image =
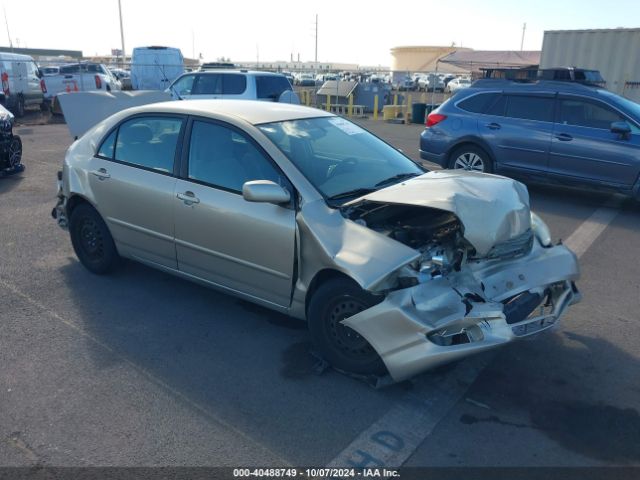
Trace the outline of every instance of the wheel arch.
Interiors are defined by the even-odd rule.
[[[353,282],[353,284],[361,288],[360,284],[350,276],[338,270],[331,268],[324,268],[316,273],[310,283],[305,296],[305,318],[308,318],[308,307],[313,296],[320,286],[329,281],[340,278]]]
[[[450,146],[446,153],[447,167],[450,163],[452,158],[452,154],[458,149],[463,146],[468,146],[468,145],[481,148],[483,150],[488,154],[491,161],[493,165],[495,171],[499,166],[497,163],[495,154],[488,142],[481,138],[472,136],[465,136],[457,140],[454,144]]]

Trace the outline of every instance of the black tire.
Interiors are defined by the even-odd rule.
[[[8,150],[7,154],[8,162],[8,168],[13,169],[17,168],[21,164],[22,152],[22,142],[20,136],[14,135],[11,139]]]
[[[46,112],[50,111],[51,107],[50,102],[44,99],[42,103],[40,103],[40,109],[42,112]]]
[[[120,258],[118,254],[112,237],[103,219],[93,207],[87,204],[81,204],[74,209],[71,215],[69,227],[72,244],[75,252],[81,263],[90,271],[96,274],[105,274],[111,272],[117,266]]]
[[[467,145],[463,145],[455,149],[451,154],[449,158],[449,169],[461,169],[486,173],[493,173],[493,163],[490,157],[486,151],[475,145],[469,144]]]
[[[383,361],[367,341],[352,329],[343,325],[340,321],[378,303],[380,299],[363,290],[354,282],[345,278],[340,278],[331,280],[320,286],[311,299],[308,309],[308,321],[313,343],[321,355],[333,366],[338,369],[362,375],[384,375],[386,371]]]
[[[24,116],[25,112],[25,108],[24,97],[21,95],[19,95],[17,101],[15,109],[15,116],[19,118]]]

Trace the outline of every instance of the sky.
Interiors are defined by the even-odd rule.
[[[405,0],[401,2],[341,0],[254,1],[140,0],[121,0],[124,25],[125,48],[128,53],[136,46],[161,45],[179,47],[186,58],[201,55],[205,61],[214,61],[222,56],[233,61],[287,61],[291,58],[313,62],[315,53],[315,16],[318,15],[318,60],[322,62],[354,63],[370,66],[391,65],[390,49],[395,46],[418,45],[451,45],[490,50],[520,50],[523,25],[526,21],[524,50],[541,50],[544,30],[631,27],[640,27],[640,0],[618,0],[609,4],[601,0]],[[120,29],[118,17],[118,0],[67,0],[59,3],[41,0],[2,0],[8,26],[0,35],[0,46],[9,46],[9,36],[16,47],[82,50],[85,56],[110,54],[111,48],[120,48]]]

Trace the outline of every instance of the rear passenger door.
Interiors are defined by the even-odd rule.
[[[533,173],[546,172],[553,125],[553,117],[555,98],[554,94],[520,94],[508,93],[501,96],[485,112],[483,118],[479,121],[478,128],[481,135],[493,148],[499,169],[509,169]]]
[[[188,98],[213,99],[221,98],[222,92],[222,75],[214,73],[208,74],[204,74],[196,75],[194,80],[191,92]]]
[[[161,266],[177,269],[174,241],[174,207],[173,194],[176,181],[175,168],[184,121],[180,116],[154,114],[134,117],[123,122],[105,138],[89,165],[89,180],[96,207],[107,224],[121,254]]]
[[[640,169],[640,128],[611,107],[599,101],[577,96],[562,96],[559,100],[559,107],[552,141],[549,170],[554,176],[571,177],[577,180],[623,187],[630,187],[638,177]],[[632,131],[629,138],[622,138],[610,131],[611,123],[623,121],[630,125]]]

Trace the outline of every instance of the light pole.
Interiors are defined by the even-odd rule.
[[[120,27],[121,39],[121,45],[122,63],[122,67],[125,68],[126,59],[125,48],[124,33],[123,28],[122,11],[121,4],[121,0],[118,0],[119,16]]]

